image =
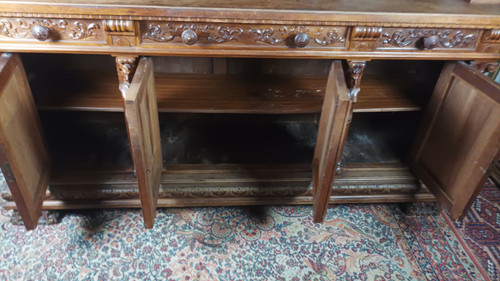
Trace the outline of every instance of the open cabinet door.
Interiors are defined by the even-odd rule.
[[[410,156],[410,165],[413,171],[449,211],[454,220],[461,217],[473,201],[486,180],[494,159],[498,159],[500,140],[500,87],[487,77],[473,70],[463,63],[452,63],[445,66],[437,83],[426,112]]]
[[[151,58],[141,58],[138,64],[137,69],[130,85],[127,89],[122,90],[124,100],[125,114],[132,156],[136,172],[138,183],[142,209],[145,225],[148,229],[153,227],[156,213],[156,208],[161,176],[162,170],[162,159],[161,144],[155,86],[153,64]]]
[[[26,228],[30,230],[36,228],[41,211],[43,201],[49,180],[50,172],[50,163],[47,148],[42,131],[41,124],[21,60],[18,55],[2,54],[0,58],[0,163],[3,174]]]
[[[337,168],[338,162],[340,161],[352,115],[352,108],[353,104],[349,96],[341,61],[333,61],[329,72],[320,120],[317,139],[313,161],[313,196],[314,222],[323,222],[328,205]]]

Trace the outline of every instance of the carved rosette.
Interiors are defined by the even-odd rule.
[[[57,37],[52,37],[53,40],[65,39],[76,40],[91,38],[97,38],[98,34],[97,31],[101,28],[98,23],[85,20],[46,19],[23,19],[19,18],[17,19],[5,18],[0,20],[0,35],[17,39],[33,39],[31,31],[34,26],[40,26],[47,27],[57,35]]]
[[[298,34],[306,34],[318,45],[325,46],[337,43],[344,43],[345,39],[342,33],[338,28],[332,27],[325,27],[285,26],[281,26],[277,28],[270,27],[266,28],[250,28],[248,32],[252,35],[254,41],[275,45],[286,43],[287,40]]]
[[[432,29],[397,29],[395,30],[389,31],[382,34],[382,45],[389,45],[397,47],[415,47],[419,48],[419,40],[424,40],[432,36],[436,36],[438,39],[438,47],[449,48],[473,48],[480,32],[472,30],[468,30]]]
[[[142,37],[144,39],[149,39],[158,42],[168,42],[174,40],[176,37],[181,38],[182,33],[187,30],[193,31],[197,36],[199,38],[205,38],[206,41],[210,43],[214,43],[218,44],[228,42],[234,40],[238,40],[243,33],[243,29],[226,26],[217,26],[209,24],[205,25],[191,24],[173,24],[169,23],[165,24],[157,23],[152,23],[148,25],[147,30]]]

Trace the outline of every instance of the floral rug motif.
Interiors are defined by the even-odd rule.
[[[324,225],[312,223],[311,206],[292,206],[181,208],[159,209],[154,230],[145,230],[140,210],[105,210],[67,213],[59,224],[41,225],[28,233],[23,227],[10,224],[11,211],[0,209],[0,280],[261,280],[492,280],[481,267],[448,218],[442,213],[432,216],[408,216],[396,205],[373,204],[369,205],[339,205],[329,207]]]

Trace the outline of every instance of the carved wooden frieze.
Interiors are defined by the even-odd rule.
[[[313,26],[270,25],[230,24],[177,23],[171,23],[148,21],[141,23],[141,36],[142,44],[149,44],[164,43],[173,45],[178,44],[202,46],[216,46],[221,44],[234,46],[245,47],[260,46],[264,45],[280,47],[296,47],[300,48],[307,47],[344,47],[346,41],[345,36],[347,32],[347,27]]]
[[[236,40],[243,34],[243,29],[239,28],[234,28],[227,26],[207,24],[176,24],[168,23],[164,24],[160,23],[149,23],[146,28],[142,36],[142,39],[147,39],[158,42],[167,42],[172,41],[177,38],[183,41],[186,37],[187,32],[191,32],[192,40],[196,40],[195,44],[200,40],[204,40],[209,43],[214,43],[218,44]]]
[[[277,28],[272,27],[262,28],[253,28],[248,30],[248,31],[256,42],[261,42],[273,45],[284,43],[291,38],[295,39],[295,36],[300,35],[306,36],[316,44],[322,46],[332,45],[332,44],[345,42],[345,34],[344,30],[339,30],[339,28],[333,27],[317,27],[295,26],[281,26]]]
[[[286,185],[242,186],[179,186],[174,187],[162,184],[158,194],[159,198],[202,198],[261,197],[279,197],[312,196],[312,188],[308,183],[298,184],[292,185]],[[137,186],[130,184],[121,184],[112,186],[106,185],[80,185],[76,186],[54,185],[49,187],[50,192],[46,193],[45,200],[101,200],[124,199],[139,199],[139,192]],[[333,190],[332,195],[351,195],[374,194],[412,194],[418,191],[419,186],[414,184],[375,184],[371,185],[335,185]],[[9,201],[14,200],[10,194],[4,194],[3,199]]]
[[[90,41],[94,42],[103,40],[103,36],[101,28],[100,21],[94,20],[74,20],[64,19],[12,18],[2,18],[0,21],[0,39],[19,39],[23,40],[54,41],[62,41],[66,40],[75,41]]]
[[[480,31],[476,30],[441,29],[403,29],[391,28],[389,29],[385,29],[378,42],[378,49],[390,49],[392,48],[399,49],[403,48],[429,50],[436,49],[475,49],[476,43],[478,39]]]

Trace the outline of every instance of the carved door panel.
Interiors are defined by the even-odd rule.
[[[151,58],[141,58],[139,62],[134,76],[128,88],[122,88],[122,92],[124,100],[125,114],[132,156],[136,171],[143,215],[146,228],[153,228],[162,169],[162,156],[157,105],[155,88],[153,64]]]
[[[41,211],[43,201],[49,180],[50,172],[50,164],[48,152],[36,106],[34,102],[22,63],[18,55],[3,54],[0,58],[0,162],[2,171],[26,228],[30,230],[36,228]]]
[[[353,103],[350,99],[341,63],[338,61],[334,61],[331,66],[328,78],[323,104],[320,121],[316,146],[313,161],[313,196],[314,222],[323,222],[328,205],[334,179],[336,174],[337,166],[341,158],[352,114]]]
[[[445,66],[435,88],[416,139],[410,158],[410,164],[414,172],[438,198],[443,205],[447,208],[454,219],[459,218],[472,203],[488,176],[490,167],[499,156],[500,134],[500,87],[487,77],[473,70],[463,63],[453,63]]]

